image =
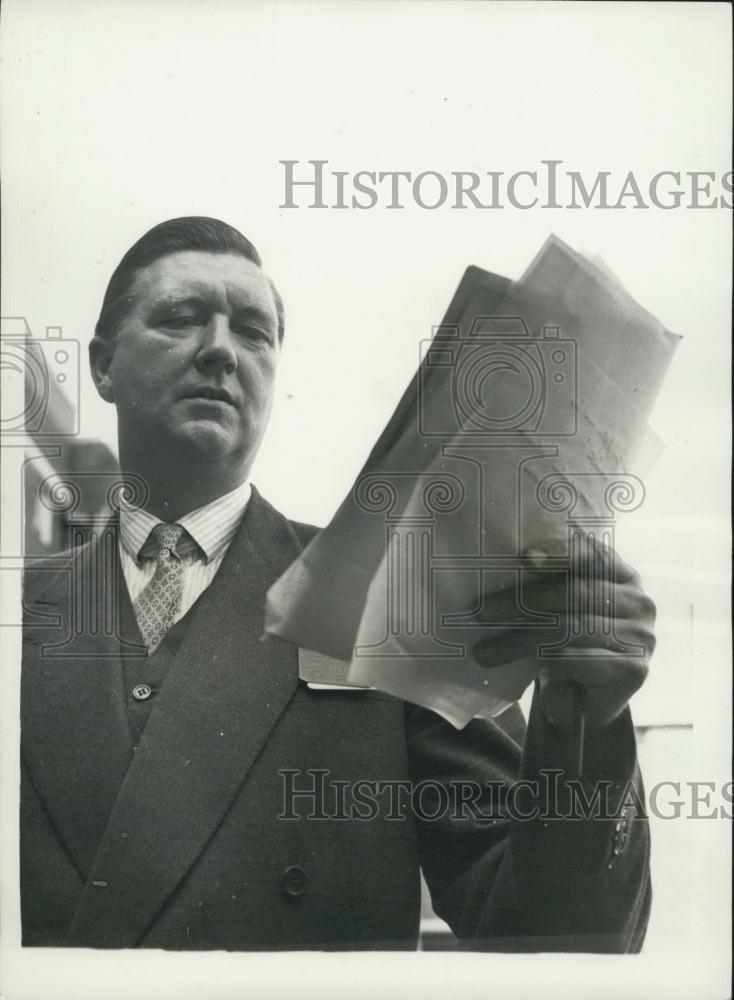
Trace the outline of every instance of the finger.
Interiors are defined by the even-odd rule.
[[[478,665],[486,669],[501,666],[531,656],[538,656],[541,645],[561,640],[566,630],[559,628],[550,629],[518,629],[510,630],[481,641],[474,646],[473,652],[474,658]]]
[[[651,658],[656,645],[656,637],[654,631],[643,622],[625,619],[616,619],[610,624],[606,618],[596,618],[590,620],[588,627],[577,631],[572,630],[564,641],[564,648],[571,650],[594,649],[612,656],[622,655],[635,658]]]
[[[546,660],[538,676],[543,684],[568,683],[579,683],[595,696],[602,692],[608,693],[621,692],[627,697],[641,686],[649,672],[649,663],[647,658],[642,658],[623,656],[611,658],[605,655],[606,650],[589,647],[588,656],[555,660]]]
[[[549,571],[558,570],[558,559],[566,559],[572,572],[583,577],[602,577],[616,583],[639,582],[639,576],[634,568],[620,557],[613,548],[593,533],[579,532],[570,546],[567,539],[548,539],[538,543],[525,550],[522,557],[528,568],[541,569],[547,567]]]
[[[617,619],[611,624],[605,617],[591,616],[585,620],[583,629],[578,629],[571,619],[563,614],[555,627],[545,628],[524,627],[497,630],[492,636],[482,640],[476,644],[473,651],[475,659],[480,666],[489,669],[531,656],[543,659],[542,651],[545,646],[556,644],[568,650],[570,656],[576,655],[570,651],[595,650],[597,656],[617,657],[648,658],[653,654],[656,641],[654,632],[642,622]],[[574,629],[569,628],[569,624],[574,624]]]
[[[600,660],[595,659],[559,662],[551,667],[544,667],[538,677],[541,703],[545,716],[552,722],[564,728],[568,726],[569,720],[570,693],[575,685],[580,685],[586,693],[585,715],[590,728],[605,726],[618,715],[645,681],[649,668],[646,660],[632,660],[621,658],[612,664],[609,660]]]
[[[488,625],[521,625],[524,621],[533,624],[532,618],[539,615],[556,616],[560,613],[580,612],[585,608],[588,612],[614,618],[638,619],[653,624],[655,620],[655,605],[644,591],[632,584],[612,584],[604,580],[570,581],[568,573],[550,575],[543,573],[536,574],[525,572],[518,586],[485,596],[480,621]]]
[[[584,536],[588,544],[581,549],[586,548],[590,558],[593,551],[593,559],[600,572],[596,574],[619,584],[639,583],[639,575],[634,567],[621,558],[614,548],[597,535],[589,533]]]
[[[554,624],[557,614],[566,608],[568,583],[567,574],[537,574],[533,576],[523,573],[522,578],[512,587],[484,595],[481,611],[477,616],[476,623],[481,624],[501,626],[519,626],[524,623],[533,624]],[[545,615],[553,616],[546,622],[533,622],[533,619]]]

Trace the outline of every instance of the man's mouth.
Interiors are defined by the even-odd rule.
[[[234,401],[230,393],[226,389],[215,387],[201,387],[195,389],[188,393],[185,398],[199,399],[216,401],[220,401],[228,404],[234,407]]]

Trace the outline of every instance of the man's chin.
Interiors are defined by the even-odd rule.
[[[206,463],[230,456],[234,452],[242,450],[241,443],[238,437],[231,428],[224,427],[221,423],[215,420],[197,420],[183,422],[177,429],[177,439],[183,452],[196,457],[197,461]]]

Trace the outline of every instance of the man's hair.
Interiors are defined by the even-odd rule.
[[[160,258],[182,251],[199,251],[218,254],[239,254],[262,269],[262,261],[254,245],[235,228],[220,220],[208,217],[182,217],[160,223],[144,234],[125,254],[113,273],[108,284],[94,335],[106,339],[113,339],[132,304],[132,291],[135,279],[140,272]],[[284,336],[284,308],[282,300],[272,280],[266,276],[272,290],[276,306],[279,340]]]

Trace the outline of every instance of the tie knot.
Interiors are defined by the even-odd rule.
[[[175,556],[178,544],[185,529],[181,525],[176,523],[170,524],[161,524],[152,529],[151,536],[153,538],[158,549],[158,557],[160,558],[164,552]]]

